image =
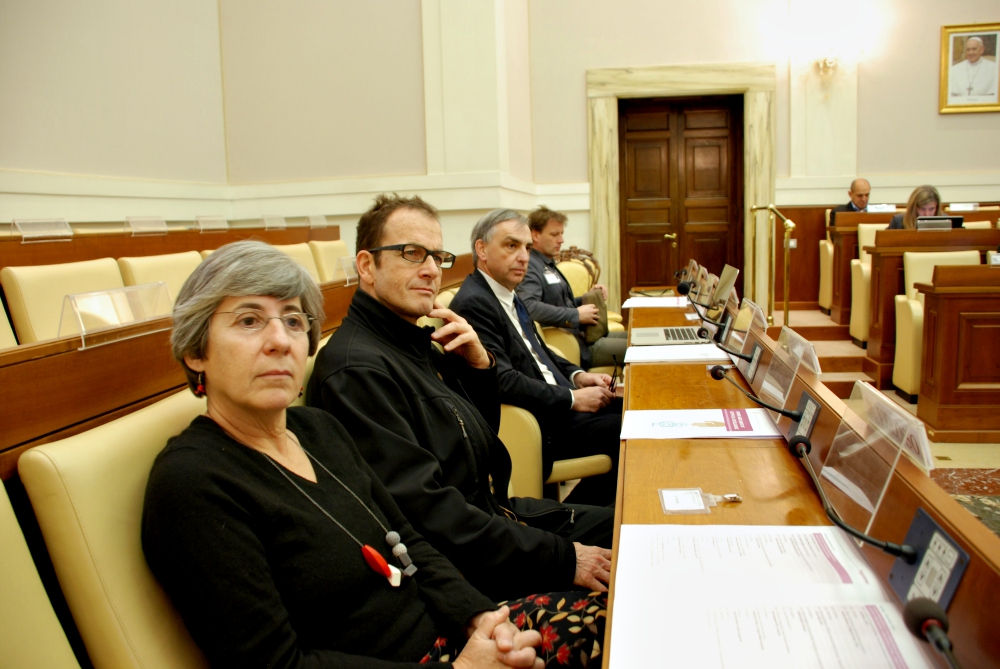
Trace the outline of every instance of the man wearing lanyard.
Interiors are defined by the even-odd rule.
[[[523,302],[531,319],[543,325],[565,329],[576,336],[579,345],[581,366],[585,368],[605,366],[611,366],[624,359],[627,342],[624,332],[609,333],[589,346],[585,340],[583,327],[598,323],[598,308],[592,304],[583,304],[580,297],[574,298],[568,282],[555,265],[561,248],[566,221],[565,215],[541,206],[529,215],[528,220],[533,246],[530,255],[528,271],[517,292]],[[607,290],[601,283],[592,287],[601,292],[607,300]]]

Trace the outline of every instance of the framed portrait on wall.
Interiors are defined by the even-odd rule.
[[[941,38],[940,103],[939,113],[1000,112],[1000,99],[998,95],[998,82],[1000,78],[1000,59],[998,55],[998,39],[1000,35],[1000,23],[943,26]]]

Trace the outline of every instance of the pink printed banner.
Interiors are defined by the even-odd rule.
[[[750,431],[753,429],[748,415],[745,409],[722,409],[723,417],[725,424],[726,430],[730,432],[737,432]]]

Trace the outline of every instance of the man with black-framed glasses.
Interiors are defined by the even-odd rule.
[[[468,580],[485,594],[500,600],[551,590],[580,588],[604,590],[609,579],[613,510],[541,500],[507,497],[512,461],[497,434],[500,412],[499,387],[495,359],[469,324],[450,310],[435,306],[443,268],[453,265],[455,255],[441,249],[443,241],[436,210],[421,199],[381,195],[359,221],[357,241],[358,288],[343,324],[317,356],[307,393],[307,404],[329,410],[346,426],[361,452],[416,529],[455,564]],[[434,332],[416,325],[422,315],[441,319],[445,324]],[[443,346],[443,353],[434,348],[432,341]]]

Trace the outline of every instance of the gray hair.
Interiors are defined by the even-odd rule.
[[[495,228],[502,223],[511,220],[517,220],[521,225],[528,226],[528,219],[520,213],[510,209],[495,209],[486,214],[477,222],[472,231],[471,237],[472,255],[474,266],[477,266],[478,257],[476,251],[476,241],[481,240],[487,244],[491,241]]]
[[[207,352],[211,316],[226,298],[238,296],[262,295],[284,300],[301,298],[303,312],[313,317],[309,332],[309,355],[315,354],[321,334],[321,327],[325,317],[321,291],[306,269],[285,253],[262,241],[244,240],[225,245],[208,256],[186,280],[178,295],[173,310],[172,355],[184,368],[189,386],[193,392],[197,384],[197,373],[190,369],[184,361],[185,355],[202,360]]]

